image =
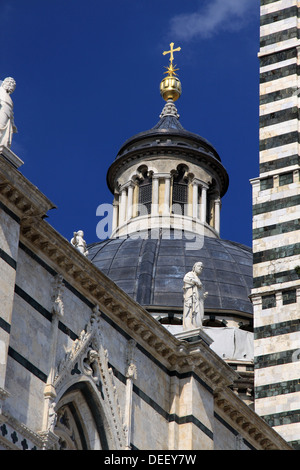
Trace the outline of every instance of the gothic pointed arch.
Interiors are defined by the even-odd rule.
[[[59,449],[66,450],[108,450],[113,444],[109,430],[109,425],[104,415],[102,407],[99,403],[88,381],[78,381],[66,391],[57,404],[57,418],[54,430],[59,439]]]
[[[104,347],[100,328],[99,313],[97,308],[91,316],[90,322],[81,333],[70,349],[66,352],[65,356],[58,366],[53,384],[56,392],[55,411],[55,421],[53,425],[53,432],[58,436],[60,448],[77,449],[110,449],[119,450],[124,449],[125,445],[126,434],[121,413],[117,392],[114,382],[113,372],[108,362],[108,354]]]

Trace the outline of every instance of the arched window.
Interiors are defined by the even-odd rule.
[[[60,450],[88,450],[88,446],[86,440],[80,421],[77,415],[76,408],[72,402],[59,409],[59,411],[57,414],[57,421],[55,431],[56,435],[59,437],[59,441],[58,445]]]
[[[209,318],[210,319],[205,319],[203,322],[203,326],[212,327],[217,327],[215,328],[222,327],[226,327],[227,325],[227,324],[226,320],[220,320],[216,319],[214,315],[210,315]]]
[[[169,315],[164,317],[160,319],[159,318],[159,322],[162,324],[173,325],[182,325],[182,319],[177,317],[173,315],[175,314],[169,314]]]
[[[102,410],[95,398],[91,388],[87,382],[79,382],[70,387],[60,400],[57,406],[56,419],[54,433],[59,437],[58,450],[109,450],[109,444],[107,432],[107,427]]]
[[[138,197],[139,209],[139,215],[149,214],[151,213],[152,193],[152,177],[148,173],[146,169],[143,173],[143,178],[141,182],[139,184],[139,193]],[[144,207],[141,209],[140,205]]]
[[[186,167],[183,165],[179,165],[176,172],[173,177],[172,200],[173,213],[181,215],[184,215],[184,208],[188,201],[188,180],[186,176]]]

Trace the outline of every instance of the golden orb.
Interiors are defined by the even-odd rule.
[[[174,102],[175,101],[181,96],[182,90],[181,84],[180,80],[176,77],[172,75],[167,75],[169,76],[164,77],[160,84],[160,93],[164,100],[167,101],[171,98]]]

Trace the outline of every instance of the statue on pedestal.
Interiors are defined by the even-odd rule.
[[[74,235],[70,242],[77,250],[85,256],[89,255],[88,254],[87,245],[84,239],[83,240],[84,232],[81,230],[77,231],[79,232],[74,232]]]
[[[15,90],[16,84],[15,80],[10,77],[5,78],[0,87],[0,146],[4,146],[10,148],[12,140],[13,133],[17,133],[17,129],[14,123],[13,107],[13,103],[10,94]]]
[[[183,324],[183,330],[189,330],[196,329],[202,327],[202,325],[204,314],[204,301],[208,294],[207,292],[204,292],[202,283],[199,277],[203,269],[203,265],[200,261],[194,264],[192,271],[188,272],[184,277],[184,288],[183,286],[184,294]]]

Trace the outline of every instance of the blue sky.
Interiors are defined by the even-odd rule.
[[[219,153],[230,178],[229,190],[222,200],[221,223],[221,237],[251,246],[252,215],[250,179],[259,176],[258,110],[259,98],[259,0],[84,0],[0,0],[1,39],[0,80],[12,75],[18,86],[13,94],[15,121],[18,131],[13,140],[12,149],[25,163],[20,170],[34,184],[58,207],[49,212],[48,222],[65,237],[70,240],[75,230],[83,229],[87,243],[97,242],[96,227],[99,220],[95,211],[100,204],[112,202],[112,195],[106,186],[106,172],[124,141],[136,133],[149,129],[157,123],[164,103],[159,93],[159,85],[168,61],[162,54],[172,41],[183,49],[175,57],[183,90],[182,96],[176,103],[182,124],[187,130],[197,133],[211,142]]]

